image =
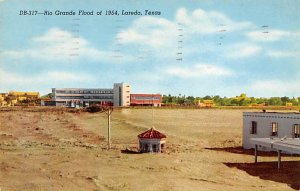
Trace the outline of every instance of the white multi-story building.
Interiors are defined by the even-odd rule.
[[[131,86],[129,84],[125,83],[115,83],[113,87],[113,100],[114,106],[130,106],[130,98]]]
[[[83,106],[88,106],[92,104],[99,104],[113,106],[130,106],[130,94],[131,88],[129,84],[125,83],[115,83],[112,89],[106,88],[52,88],[52,96],[53,96],[52,100],[55,102],[56,106],[65,106],[72,107]]]
[[[285,138],[283,137],[290,138],[300,138],[300,112],[268,112],[262,111],[264,112],[243,112],[243,148],[248,149],[256,147],[251,141],[251,138]],[[264,148],[258,148],[261,150],[268,150],[270,149]]]

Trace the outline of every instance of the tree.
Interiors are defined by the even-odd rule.
[[[247,106],[251,103],[251,99],[244,99],[244,98],[239,101],[239,106]]]
[[[211,96],[208,96],[208,95],[204,97],[203,96],[203,100],[212,100]]]
[[[294,105],[292,106],[298,106],[299,102],[298,104],[298,98],[297,100],[294,96],[291,100],[290,98],[290,102]]]
[[[250,103],[252,104],[256,104],[257,103],[256,98],[252,97],[250,97],[250,101],[251,99]]]
[[[281,101],[284,102],[282,104],[284,105],[288,102],[290,101],[289,97],[285,96],[283,97],[281,97]]]
[[[282,105],[283,104],[281,98],[279,97],[271,97],[269,100],[269,105],[278,106]]]
[[[213,102],[214,100],[215,105],[221,105],[222,98],[218,95],[214,96],[212,98]]]
[[[185,98],[190,101],[192,104],[194,102],[195,98],[193,96],[189,96]]]
[[[48,93],[48,94],[41,96],[41,98],[52,98],[53,97],[52,93]]]

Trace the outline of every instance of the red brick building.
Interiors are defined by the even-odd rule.
[[[161,106],[162,98],[161,94],[130,94],[130,105],[133,106],[152,106],[159,107]]]

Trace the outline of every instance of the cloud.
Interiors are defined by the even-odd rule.
[[[69,72],[55,71],[51,71],[45,72],[35,75],[30,75],[30,76],[8,72],[2,69],[0,69],[0,84],[1,86],[14,85],[22,85],[27,86],[31,84],[62,84],[72,82],[90,82],[94,80],[94,77],[90,75],[83,73],[74,72],[74,73]]]
[[[296,97],[300,95],[300,91],[299,86],[300,82],[300,78],[292,80],[280,80],[276,79],[272,80],[259,80],[255,81],[251,84],[250,85],[248,89],[248,92],[253,95],[258,95],[267,97],[282,96],[296,96]]]
[[[196,35],[210,35],[215,34],[220,32],[231,32],[246,29],[253,26],[253,24],[249,22],[237,22],[232,20],[225,15],[221,13],[213,11],[206,11],[201,9],[197,9],[192,12],[188,12],[185,8],[178,9],[174,20],[171,20],[149,16],[144,16],[137,19],[133,22],[131,26],[117,34],[116,38],[120,42],[124,44],[132,44],[145,45],[150,46],[156,48],[171,48],[177,45],[178,35],[183,34],[185,40],[188,38],[192,39]]]
[[[219,12],[213,11],[206,11],[202,9],[197,9],[193,11],[193,12],[189,14],[187,10],[183,8],[182,8],[177,11],[176,18],[176,22],[180,23],[186,29],[188,33],[208,34],[217,33],[221,30],[225,31],[230,32],[238,30],[242,30],[253,26],[254,25],[250,22],[238,22],[233,20],[229,18],[225,15]]]
[[[272,42],[280,40],[287,37],[295,37],[300,36],[296,33],[290,32],[289,31],[279,30],[267,30],[265,31],[253,31],[246,33],[247,37],[254,41],[267,42]]]
[[[169,33],[172,31],[176,31],[176,25],[172,22],[166,19],[147,16],[138,19],[134,21],[131,27],[118,33],[116,38],[119,39],[119,42],[124,43],[128,43],[145,44],[154,47],[169,46],[167,45],[173,44],[173,40],[176,36],[177,35],[173,33],[175,32]]]
[[[190,67],[172,67],[166,70],[166,74],[177,77],[184,78],[196,78],[207,77],[224,76],[228,76],[233,75],[233,72],[231,70],[217,66],[212,65],[208,64],[197,64]]]
[[[133,81],[143,82],[147,82],[154,83],[158,82],[164,79],[164,75],[159,71],[144,71],[142,72],[138,72],[137,74],[129,75],[132,77]]]
[[[82,72],[68,72],[55,70],[51,70],[46,72],[41,72],[37,74],[27,75],[20,73],[11,72],[4,70],[0,68],[0,92],[8,92],[12,90],[23,91],[39,91],[42,95],[50,92],[52,87],[84,87],[91,86],[96,80],[96,76]]]
[[[268,50],[267,52],[266,50],[266,55],[270,57],[276,58],[280,58],[295,57],[300,57],[300,52],[298,51],[284,51],[272,50]]]
[[[259,46],[254,44],[248,43],[239,43],[228,47],[228,51],[225,52],[226,56],[227,57],[233,59],[247,58],[250,57],[254,56],[258,54],[262,51],[262,48]]]
[[[61,61],[78,59],[82,58],[84,59],[112,63],[112,62],[116,63],[113,57],[114,53],[110,51],[106,51],[93,48],[91,44],[85,39],[81,37],[76,36],[69,32],[58,28],[50,28],[46,33],[41,36],[36,37],[32,39],[33,44],[34,42],[34,47],[21,51],[17,51],[11,50],[2,52],[1,55],[5,57],[9,57],[21,59],[24,58],[30,58],[43,60],[50,61]],[[132,59],[129,55],[119,54],[122,58],[122,62],[126,62]]]

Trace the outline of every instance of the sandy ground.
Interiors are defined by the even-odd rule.
[[[300,190],[300,157],[283,156],[283,169],[277,170],[276,155],[264,154],[258,158],[261,163],[253,164],[253,151],[246,151],[241,148],[242,124],[242,110],[226,110],[212,109],[204,110],[182,109],[160,109],[154,110],[154,127],[168,136],[166,152],[161,154],[137,154],[121,153],[125,149],[137,150],[138,144],[137,135],[152,126],[152,109],[125,109],[114,111],[112,115],[112,149],[107,151],[107,117],[102,113],[73,113],[62,111],[4,111],[0,112],[0,191],[26,190],[30,191],[49,190],[83,190],[144,190],[220,190],[224,191],[241,190],[274,190]]]

